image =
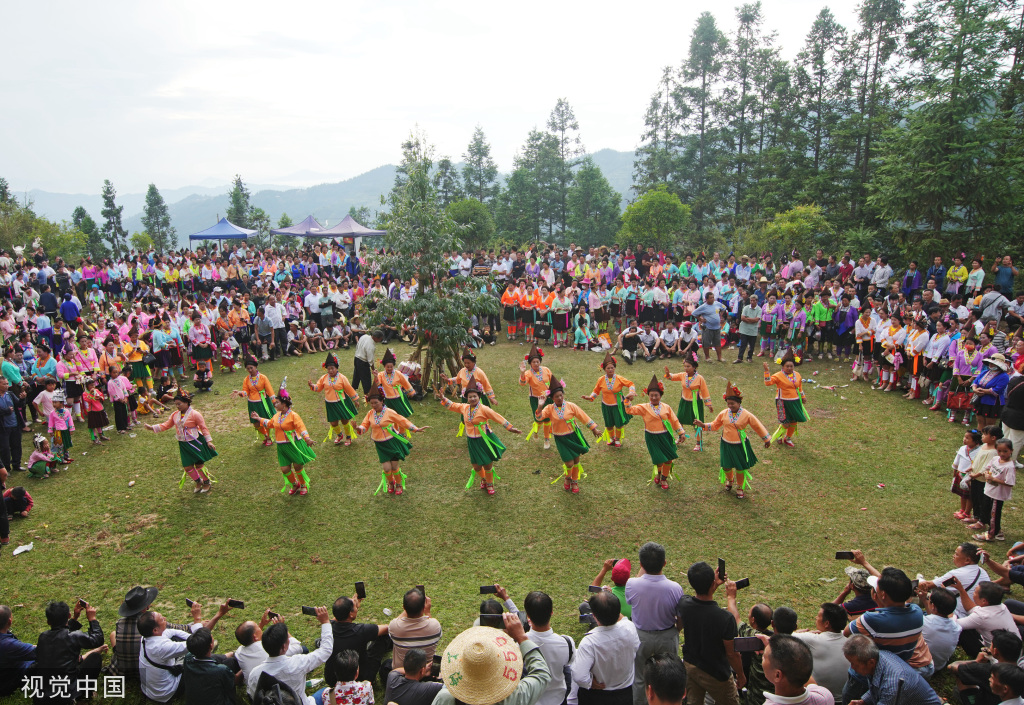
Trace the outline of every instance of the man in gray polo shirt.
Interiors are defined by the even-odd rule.
[[[633,688],[633,705],[646,705],[647,701],[645,691],[644,666],[648,658],[657,654],[665,654],[679,660],[679,633],[675,625],[676,605],[684,593],[682,588],[677,582],[669,580],[662,572],[666,562],[664,546],[649,541],[640,548],[639,555],[641,569],[637,577],[628,580],[625,587],[626,600],[632,611],[632,618],[640,640],[640,646],[636,651]]]

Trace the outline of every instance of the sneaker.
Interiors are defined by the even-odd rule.
[[[742,359],[738,359],[734,361],[733,364],[740,364],[744,361]]]
[[[551,445],[551,443],[550,439],[546,438],[545,437],[543,448],[546,450],[550,449]]]
[[[785,436],[782,440],[783,445],[784,445],[790,448],[794,448],[795,446],[794,442],[789,438]]]
[[[629,366],[633,364],[633,360],[631,356],[627,353],[623,351],[623,357]]]
[[[993,538],[997,541],[1005,541],[1005,536],[1003,532],[1000,532]]]
[[[621,440],[615,439],[613,443],[614,447],[616,448],[620,448],[623,446],[622,445],[620,441]]]

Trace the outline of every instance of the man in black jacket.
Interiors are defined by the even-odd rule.
[[[34,697],[34,705],[63,705],[74,702],[88,693],[78,690],[79,683],[89,680],[95,685],[102,665],[102,655],[106,650],[103,631],[96,617],[96,608],[77,600],[73,619],[69,619],[71,611],[65,602],[51,602],[46,606],[45,615],[50,629],[39,636],[36,652],[36,674],[43,677],[43,697]],[[88,622],[88,632],[83,632],[78,618],[84,606]],[[91,649],[85,655],[81,654],[82,649]]]
[[[361,601],[358,596],[346,597],[338,597],[333,605],[332,612],[334,618],[331,623],[334,640],[334,651],[325,665],[324,677],[329,684],[335,679],[337,666],[335,662],[337,655],[348,649],[355,651],[359,657],[359,670],[360,678],[374,683],[380,674],[382,684],[386,684],[390,660],[381,674],[382,662],[386,654],[392,650],[392,642],[388,634],[389,624],[368,624],[355,622]]]

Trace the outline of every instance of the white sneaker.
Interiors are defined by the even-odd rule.
[[[544,441],[544,445],[543,446],[545,450],[550,449],[551,445],[551,444],[550,440],[546,438]]]

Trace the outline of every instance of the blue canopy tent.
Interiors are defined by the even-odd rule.
[[[324,230],[323,226],[311,215],[299,223],[287,227],[270,230],[271,234],[304,237],[322,237]]]
[[[233,239],[239,239],[243,240],[257,232],[257,230],[241,228],[231,223],[225,218],[221,218],[217,224],[205,230],[193,234],[188,237],[190,241],[220,240]]]

